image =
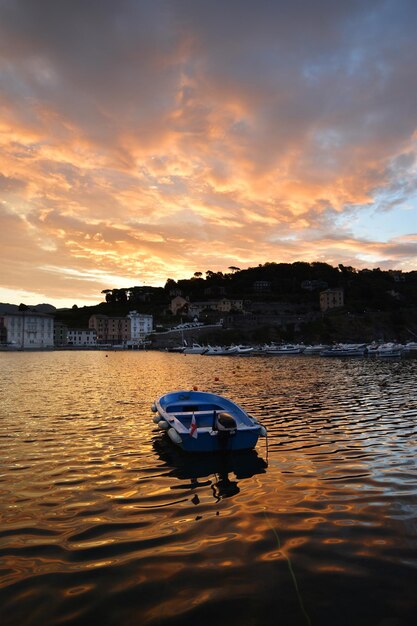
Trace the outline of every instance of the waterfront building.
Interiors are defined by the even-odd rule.
[[[52,348],[54,345],[54,318],[47,314],[26,310],[2,315],[0,319],[0,325],[3,329],[2,336],[4,343],[17,349],[29,349]]]
[[[130,338],[130,319],[127,317],[120,317],[118,316],[112,317],[100,314],[93,314],[89,320],[89,328],[96,330],[97,344],[110,344],[114,345],[119,344],[125,344]]]
[[[344,292],[343,288],[335,288],[333,289],[327,289],[324,291],[320,292],[320,311],[324,312],[330,309],[339,308],[344,306]]]
[[[134,310],[129,312],[127,316],[130,320],[130,339],[132,344],[136,344],[141,343],[145,340],[146,336],[153,332],[153,316],[146,314],[141,314]]]
[[[95,329],[68,329],[67,334],[67,344],[70,346],[77,346],[81,347],[96,346],[97,344],[97,335]]]
[[[3,317],[0,317],[0,345],[5,345],[7,342],[7,330],[5,326],[4,325],[4,321]]]
[[[68,338],[67,335],[68,331],[68,327],[64,323],[59,321],[54,321],[54,346],[63,346],[67,345]]]

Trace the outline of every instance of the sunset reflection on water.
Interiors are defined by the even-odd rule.
[[[273,620],[290,626],[299,624],[384,626],[384,619],[401,626],[414,623],[417,556],[417,494],[415,480],[417,398],[416,385],[417,361],[334,360],[312,357],[210,357],[152,352],[98,352],[0,353],[3,401],[0,428],[1,566],[0,595],[6,624],[86,624],[98,620],[105,624],[207,624],[215,620],[221,624],[263,624]],[[226,395],[239,403],[268,428],[268,444],[260,440],[256,450],[222,457],[184,455],[171,445],[151,421],[150,403],[165,391],[195,387]]]

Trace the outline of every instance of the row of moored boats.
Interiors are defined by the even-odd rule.
[[[339,343],[331,345],[319,344],[312,345],[296,344],[280,344],[272,343],[256,347],[244,345],[216,346],[204,346],[197,343],[169,349],[169,351],[187,354],[199,354],[207,356],[227,356],[272,355],[313,355],[326,357],[357,356],[396,357],[417,355],[417,342],[409,342],[404,344],[392,342],[384,343],[374,342],[370,344],[364,343]]]

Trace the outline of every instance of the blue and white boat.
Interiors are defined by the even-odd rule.
[[[152,404],[152,411],[156,414],[153,419],[160,429],[165,431],[172,442],[187,452],[211,452],[231,450],[249,450],[255,447],[259,437],[267,435],[266,428],[239,406],[230,400],[214,393],[195,391],[173,391],[162,396]]]

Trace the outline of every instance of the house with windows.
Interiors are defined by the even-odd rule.
[[[223,298],[217,302],[217,306],[216,307],[219,312],[242,311],[243,309],[243,299],[233,299]]]
[[[62,322],[55,320],[54,323],[54,346],[66,346],[68,339],[68,329],[67,325]]]
[[[188,317],[193,319],[196,318],[197,320],[203,311],[214,311],[220,313],[228,313],[232,311],[243,311],[243,299],[235,299],[223,298],[218,300],[198,301],[199,302],[188,303]]]
[[[97,338],[95,329],[67,329],[67,345],[71,346],[86,347],[93,347],[97,345]]]
[[[256,292],[270,292],[271,290],[272,285],[271,281],[265,280],[257,280],[253,282],[253,290]]]
[[[115,317],[99,314],[94,314],[89,319],[89,328],[96,331],[97,344],[107,344],[116,345],[126,343],[130,338],[130,319],[127,317],[113,316]]]
[[[170,305],[170,310],[174,316],[175,315],[185,313],[187,312],[189,303],[188,299],[185,298],[180,295],[177,295],[171,300]]]
[[[149,334],[153,332],[153,316],[146,314],[141,314],[134,310],[129,312],[127,316],[130,320],[130,343],[135,344],[142,343]]]
[[[11,313],[3,314],[0,319],[2,341],[6,344],[17,349],[39,349],[52,348],[54,345],[54,317],[43,313],[26,310]]]
[[[327,289],[321,292],[320,293],[320,309],[323,313],[331,309],[339,308],[344,306],[344,292],[343,288],[336,288],[332,289]]]
[[[117,316],[113,317],[100,314],[92,315],[89,320],[89,328],[95,330],[97,344],[102,344],[121,345],[129,347],[142,343],[147,335],[153,332],[153,315],[141,314],[136,311],[130,311],[126,317],[121,317]]]

